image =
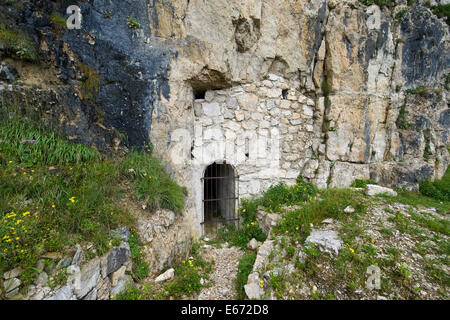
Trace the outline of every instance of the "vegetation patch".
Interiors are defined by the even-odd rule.
[[[282,182],[278,185],[272,186],[267,190],[262,198],[261,203],[267,211],[272,212],[280,212],[282,206],[290,206],[300,204],[310,200],[316,195],[318,191],[317,187],[310,183],[304,181],[302,177],[298,177],[296,184],[289,187]]]
[[[149,264],[145,262],[141,244],[139,239],[139,235],[134,229],[130,233],[129,242],[131,257],[133,264],[133,275],[136,280],[141,280],[148,276],[149,272]]]
[[[127,20],[127,24],[130,29],[137,29],[141,28],[141,26],[137,19],[133,17],[128,17]]]
[[[80,68],[86,78],[81,84],[81,88],[83,92],[83,96],[87,99],[91,101],[94,101],[94,97],[97,92],[98,94],[98,92],[100,88],[100,78],[97,72],[88,67],[86,64],[81,64]]]
[[[9,28],[0,17],[0,44],[2,44],[5,49],[4,50],[13,57],[16,57],[22,60],[32,62],[36,62],[38,59],[37,49],[35,44],[26,36]]]
[[[254,238],[258,241],[263,242],[266,240],[267,236],[262,230],[259,226],[257,221],[256,214],[260,201],[256,199],[243,199],[239,214],[242,220],[242,222],[238,228],[232,225],[219,229],[217,238],[222,242],[226,241],[233,245],[245,250],[249,241]]]
[[[54,26],[58,31],[61,31],[67,28],[67,24],[66,19],[57,13],[53,13],[50,15],[50,19]]]
[[[134,151],[121,160],[101,159],[98,152],[88,147],[68,142],[54,133],[23,120],[7,119],[3,117],[0,123],[0,222],[0,273],[19,266],[24,270],[20,277],[24,284],[31,283],[38,276],[34,265],[44,252],[63,252],[78,243],[83,244],[92,243],[98,255],[105,253],[113,246],[114,240],[109,235],[110,231],[119,227],[126,226],[132,229],[134,225],[134,219],[122,203],[122,198],[128,190],[127,185],[132,185],[136,193],[156,207],[171,209],[183,207],[184,189],[176,185],[165,172],[163,165],[149,153]],[[148,272],[148,267],[143,261],[139,246],[139,240],[134,236],[129,240],[135,266],[134,273],[136,278],[143,278]],[[151,178],[140,173],[150,173],[157,178],[152,183],[152,188],[142,188]],[[148,192],[154,189],[159,191],[154,194]],[[139,174],[130,174],[130,169]]]
[[[412,126],[408,121],[407,118],[408,111],[407,113],[406,108],[406,104],[405,104],[401,106],[397,120],[396,124],[399,129],[408,130],[410,130]]]
[[[437,179],[434,181],[427,180],[421,181],[419,185],[420,191],[422,195],[442,201],[450,201],[450,169],[448,169],[442,179]]]
[[[272,230],[275,234],[288,236],[297,241],[303,242],[309,234],[311,230],[310,224],[320,224],[323,220],[328,218],[341,219],[345,219],[350,216],[343,212],[345,208],[350,205],[354,208],[356,213],[361,213],[367,211],[367,204],[365,203],[363,195],[355,191],[347,189],[329,189],[321,192],[320,197],[312,200],[307,203],[299,209],[285,213],[279,224]]]
[[[447,19],[445,19],[448,25],[450,26],[450,4],[442,4],[432,7],[432,12],[440,18],[446,17],[445,18]]]
[[[371,180],[356,179],[351,185],[351,187],[356,188],[365,188],[367,184],[370,184],[377,185],[377,183]]]
[[[254,263],[256,259],[256,254],[254,253],[248,253],[244,255],[243,255],[239,262],[238,268],[238,272],[236,280],[237,300],[244,300],[246,297],[244,287],[247,283],[248,279],[248,277],[252,271]]]

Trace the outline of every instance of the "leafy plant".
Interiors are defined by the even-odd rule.
[[[141,28],[141,27],[140,23],[136,19],[132,17],[128,17],[127,20],[127,24],[129,28],[133,29],[137,29]]]

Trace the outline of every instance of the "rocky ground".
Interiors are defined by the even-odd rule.
[[[235,299],[236,295],[235,282],[236,276],[238,272],[238,268],[239,261],[243,254],[242,250],[235,247],[214,248],[209,246],[206,247],[203,255],[205,259],[214,261],[213,271],[210,275],[210,279],[207,287],[203,288],[198,297],[198,300],[230,300]]]
[[[399,299],[449,299],[449,239],[448,235],[450,218],[448,212],[421,206],[416,207],[386,199],[377,199],[375,204],[368,209],[365,215],[343,220],[326,219],[312,229],[311,235],[306,240],[304,245],[297,244],[294,254],[288,254],[288,247],[292,247],[288,239],[278,236],[274,238],[274,245],[271,253],[262,269],[258,270],[260,278],[265,282],[261,298],[266,299],[374,299],[382,300]],[[368,282],[371,275],[370,266],[378,267],[380,271],[380,288],[369,289]],[[284,268],[289,265],[296,268]]]

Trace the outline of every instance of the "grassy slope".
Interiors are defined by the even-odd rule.
[[[133,217],[121,204],[121,199],[130,185],[136,198],[145,199],[149,209],[165,208],[180,212],[184,206],[185,189],[177,185],[166,173],[161,163],[149,154],[135,151],[120,160],[103,159],[98,152],[90,148],[68,142],[55,134],[22,120],[1,120],[0,126],[0,273],[20,265],[24,270],[21,276],[24,283],[31,283],[37,276],[34,266],[44,252],[62,252],[77,243],[92,243],[97,254],[105,253],[115,240],[110,238],[109,231],[122,226],[134,227]],[[138,253],[138,243],[133,243],[134,252],[133,256],[141,278],[145,273],[146,267]]]

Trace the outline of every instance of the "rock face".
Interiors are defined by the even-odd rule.
[[[377,5],[367,6],[356,0],[279,0],[218,0],[214,1],[186,0],[137,0],[127,7],[119,0],[99,0],[80,3],[83,21],[81,30],[60,30],[49,20],[52,13],[64,14],[67,3],[45,0],[18,6],[7,4],[1,6],[0,15],[13,30],[23,32],[35,46],[40,59],[38,68],[23,64],[16,54],[0,43],[0,54],[3,60],[0,84],[1,108],[13,107],[13,114],[39,119],[47,126],[59,129],[73,141],[94,145],[103,150],[119,151],[126,147],[152,144],[154,151],[165,160],[179,183],[188,186],[186,214],[192,221],[197,235],[202,233],[203,210],[202,179],[206,166],[216,161],[231,164],[239,176],[239,196],[252,196],[265,190],[272,184],[282,180],[291,185],[299,174],[321,187],[347,187],[356,179],[371,179],[384,186],[417,189],[419,180],[442,177],[450,161],[448,148],[450,124],[448,80],[450,65],[448,25],[433,14],[424,1],[399,1],[395,7],[380,9]],[[140,23],[136,29],[126,24],[130,16]],[[11,78],[15,69],[17,73],[16,82]],[[86,83],[98,84],[87,90]]]
[[[79,259],[63,257],[59,254],[55,253],[46,253],[42,256],[53,260],[60,266],[53,270],[52,273],[41,272],[33,284],[29,286],[26,296],[21,298],[28,300],[104,300],[113,299],[119,293],[124,291],[127,287],[134,284],[130,274],[132,270],[132,264],[129,245],[125,240],[118,246],[113,248],[101,257],[96,257],[84,263]],[[4,294],[7,299],[15,298],[18,295],[21,288],[21,281],[17,278],[23,270],[16,268],[3,274],[3,288]],[[51,279],[64,268],[68,277],[66,283],[50,288],[48,280],[53,280]],[[83,251],[78,244],[73,251],[73,256],[84,256]],[[115,233],[124,234],[129,234],[128,229],[123,228],[114,231]],[[65,266],[68,260],[69,266]]]

